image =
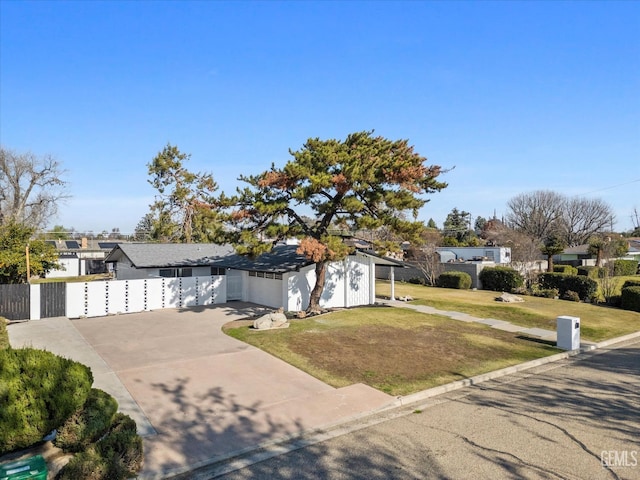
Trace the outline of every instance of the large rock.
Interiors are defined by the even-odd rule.
[[[288,327],[287,319],[285,314],[283,313],[282,309],[272,313],[266,314],[256,319],[253,324],[253,329],[263,330],[275,328],[281,328]]]
[[[515,295],[508,293],[502,293],[501,297],[496,297],[495,300],[498,301],[502,302],[511,303],[524,302],[524,299],[516,295]]]

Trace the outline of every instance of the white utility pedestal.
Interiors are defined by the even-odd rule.
[[[580,348],[580,317],[564,316],[559,316],[557,319],[557,347],[564,350],[575,350]]]

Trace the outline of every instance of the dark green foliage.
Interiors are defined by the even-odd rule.
[[[628,287],[635,286],[640,286],[640,279],[637,280],[631,279],[630,280],[626,280],[623,284],[621,288],[623,289]]]
[[[419,278],[415,277],[408,280],[408,283],[420,285],[424,285],[426,284],[426,280],[423,278]]]
[[[466,289],[470,289],[472,282],[470,275],[465,272],[450,271],[452,272],[445,272],[440,275],[437,280],[437,286],[445,288]]]
[[[591,266],[581,266],[577,268],[577,274],[581,276],[586,276],[589,278],[595,279],[599,278],[603,278],[605,273],[605,269],[601,267]]]
[[[572,275],[576,275],[578,274],[578,270],[577,268],[570,265],[554,265],[553,270],[554,272],[558,273],[562,273]]]
[[[90,369],[80,363],[60,357],[49,352],[30,348],[0,350],[0,427],[0,454],[33,445],[39,441],[54,428],[58,428],[78,409],[83,405],[89,393],[93,379]]]
[[[6,321],[4,317],[0,317],[0,350],[8,349],[10,346],[8,334],[6,327]]]
[[[96,442],[108,431],[116,413],[118,407],[117,402],[111,395],[101,390],[93,388],[83,406],[74,413],[64,424],[59,430],[54,444],[66,452],[79,452],[85,450],[89,444]]]
[[[622,302],[622,298],[621,295],[612,295],[607,299],[606,304],[610,306],[619,308],[620,307]]]
[[[58,480],[74,480],[78,479],[99,480],[118,480],[135,477],[141,468],[143,460],[143,448],[142,439],[137,435],[135,422],[129,417],[121,413],[117,413],[107,435],[97,443],[91,446],[85,451],[76,455],[63,469],[57,477]]]
[[[638,261],[632,260],[616,259],[614,262],[614,276],[628,276],[635,275],[638,270]]]
[[[557,289],[536,289],[534,290],[533,291],[533,296],[541,297],[546,298],[554,298],[559,297],[559,290]]]
[[[511,292],[524,285],[524,279],[517,271],[509,267],[495,266],[497,267],[486,267],[479,273],[479,278],[482,283],[482,289],[487,290],[505,292]]]
[[[598,287],[598,283],[594,280],[583,276],[565,275],[561,283],[560,291],[562,296],[568,291],[576,292],[581,300],[588,301],[595,292],[596,294]]]
[[[562,299],[571,301],[578,302],[580,301],[580,297],[578,293],[571,290],[568,290],[563,294]]]
[[[42,240],[36,240],[32,238],[36,229],[14,222],[4,225],[0,225],[0,284],[18,284],[27,282],[27,268],[26,247],[29,246],[29,272],[30,276],[44,275],[50,271],[59,267],[58,260],[58,254],[55,247]]]
[[[640,286],[630,286],[622,289],[621,300],[621,308],[633,311],[640,312]]]
[[[556,289],[560,292],[560,296],[563,297],[567,291],[572,291],[577,293],[581,300],[588,301],[597,290],[598,286],[597,282],[590,278],[583,276],[569,275],[558,273],[544,273],[539,276],[539,285],[540,289]]]

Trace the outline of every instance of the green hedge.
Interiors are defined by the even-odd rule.
[[[565,296],[566,292],[572,291],[578,294],[579,298],[584,301],[588,301],[596,293],[598,286],[596,281],[588,277],[576,275],[569,275],[558,273],[543,273],[538,278],[540,289],[558,289],[561,298]]]
[[[618,259],[614,261],[614,276],[628,276],[635,275],[638,271],[638,260],[630,260]]]
[[[135,477],[142,467],[143,459],[143,448],[142,439],[137,435],[135,422],[129,417],[121,413],[117,413],[107,435],[97,443],[91,446],[85,451],[75,455],[57,476],[57,480],[75,480],[79,479],[94,480],[118,480]]]
[[[621,300],[621,308],[633,311],[640,312],[640,286],[629,286],[622,289]]]
[[[5,318],[0,316],[0,350],[4,350],[10,348],[10,346],[8,334],[6,326],[7,324]]]
[[[465,272],[450,271],[440,274],[437,280],[437,286],[445,288],[468,289],[471,287],[472,281],[471,276]]]
[[[576,275],[578,274],[578,270],[577,268],[570,265],[554,265],[553,270],[553,272],[560,273],[562,273],[572,275]]]
[[[39,442],[46,434],[59,427],[77,410],[85,403],[94,378],[89,367],[46,351],[30,348],[0,350],[0,428],[0,454],[27,447]]]
[[[59,430],[56,438],[54,442],[56,446],[62,449],[66,452],[79,452],[85,450],[91,443],[95,443],[108,431],[116,413],[118,408],[117,401],[110,394],[98,389],[92,388],[84,405],[71,416]]]
[[[636,280],[630,279],[624,282],[621,288],[622,289],[633,286],[640,286],[640,279]]]
[[[589,278],[595,279],[604,277],[604,270],[602,267],[588,266],[581,266],[577,268],[577,274],[581,276],[585,276]]]
[[[521,287],[524,283],[523,277],[515,269],[508,267],[497,266],[495,267],[486,267],[479,273],[479,278],[482,283],[482,289],[487,290],[505,292],[511,292],[517,288]]]

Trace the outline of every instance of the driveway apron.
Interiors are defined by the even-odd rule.
[[[238,301],[219,306],[176,309],[76,320],[58,319],[33,321],[9,326],[10,339],[13,346],[32,345],[78,360],[92,367],[96,386],[109,392],[119,400],[121,409],[134,417],[144,438],[145,461],[141,478],[162,478],[275,441],[298,435],[302,432],[339,423],[359,415],[379,409],[393,402],[394,398],[362,384],[336,389],[260,350],[225,335],[220,328],[227,322],[244,318],[264,309]]]

